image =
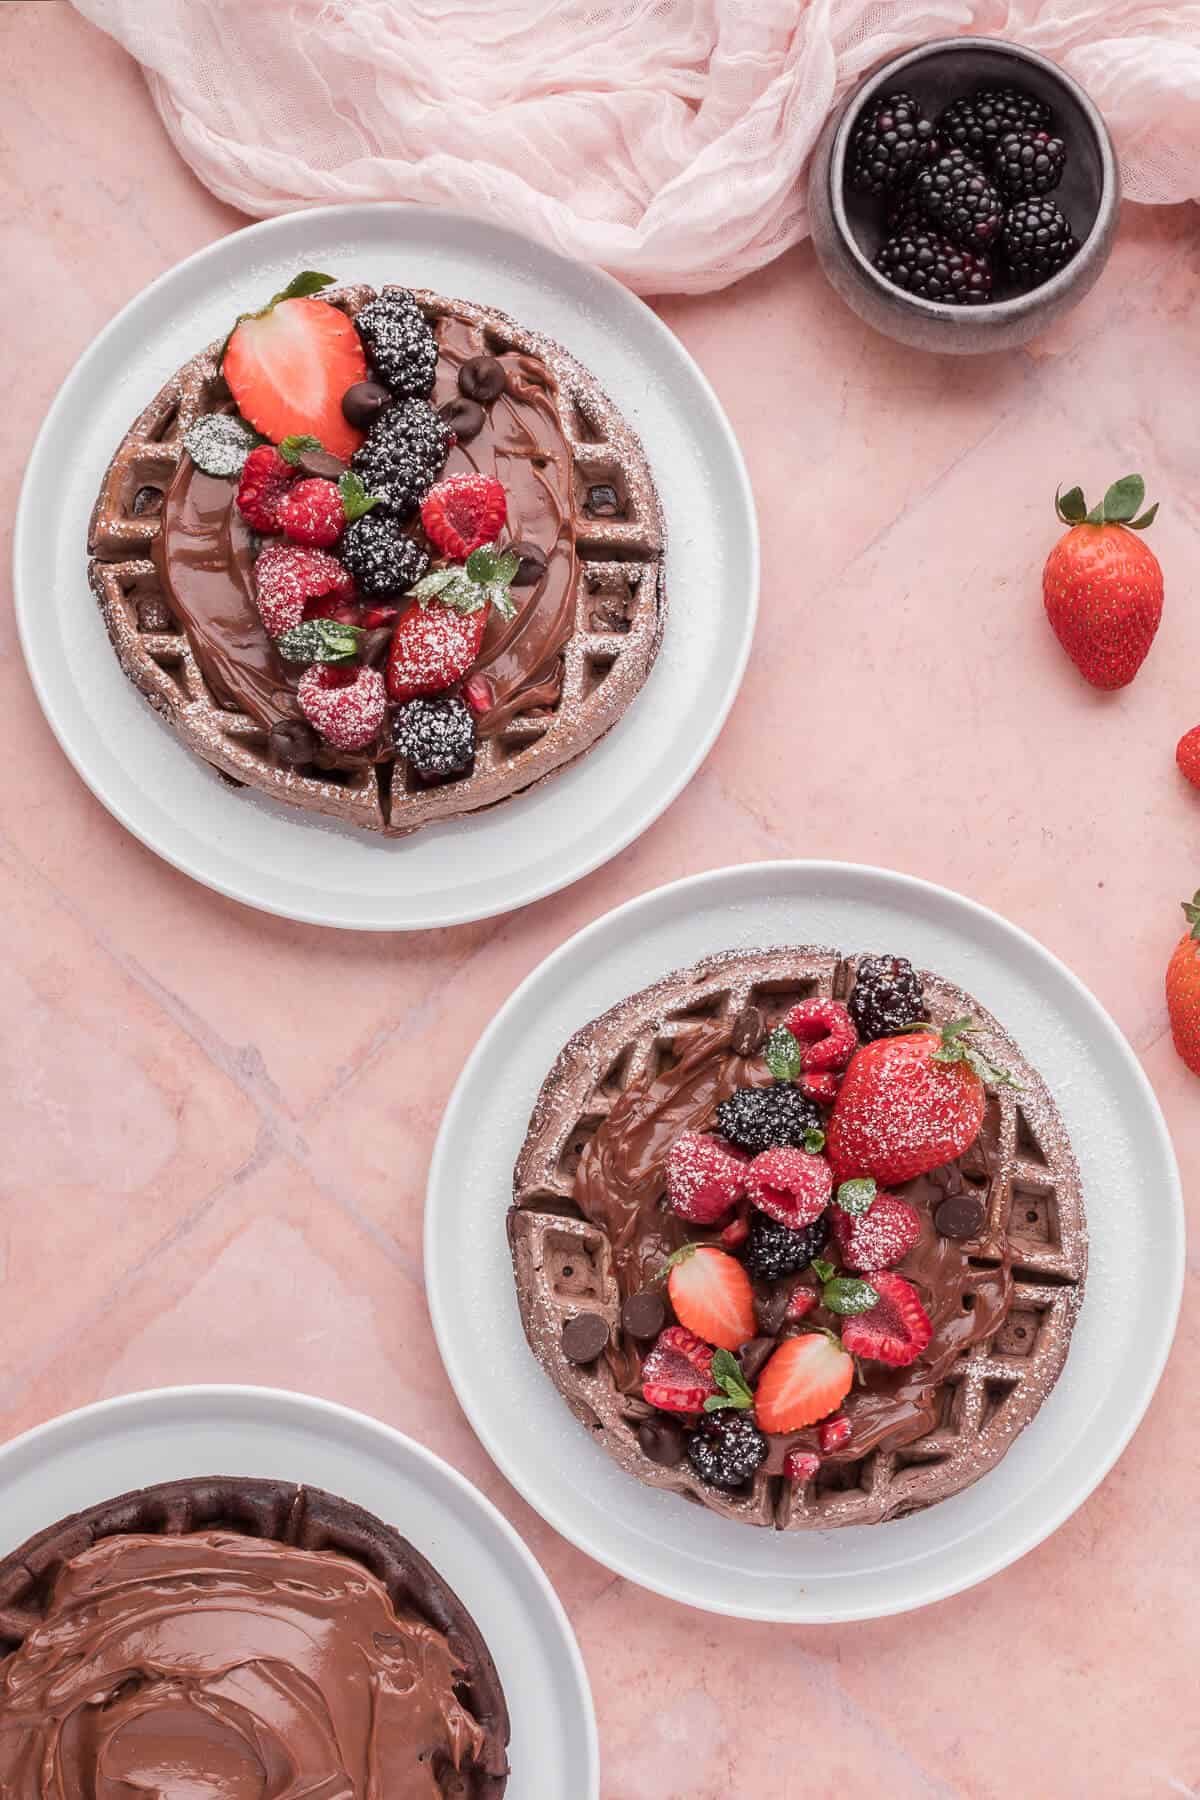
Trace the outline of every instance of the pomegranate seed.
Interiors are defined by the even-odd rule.
[[[837,1449],[847,1441],[851,1434],[851,1422],[847,1416],[840,1414],[827,1419],[819,1426],[819,1440],[821,1451],[827,1454]]]
[[[820,1458],[813,1453],[794,1448],[788,1452],[783,1465],[783,1472],[786,1478],[794,1482],[803,1484],[813,1479],[820,1467]]]
[[[480,674],[473,674],[467,678],[463,689],[464,697],[471,710],[477,714],[482,714],[490,710],[495,701],[495,689],[489,678]]]

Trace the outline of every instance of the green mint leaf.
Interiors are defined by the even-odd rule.
[[[868,1212],[876,1197],[877,1185],[873,1178],[856,1178],[842,1183],[836,1191],[835,1202],[840,1209],[851,1216],[863,1216]]]
[[[1154,521],[1159,510],[1160,503],[1155,502],[1146,512],[1128,522],[1130,529],[1139,531],[1148,528]]]
[[[277,649],[286,660],[299,663],[341,663],[353,659],[360,651],[363,635],[359,628],[328,619],[313,619],[302,622],[286,631],[275,640]]]
[[[323,448],[318,438],[309,434],[288,434],[277,446],[279,453],[285,461],[293,466],[297,465],[302,454],[308,451],[319,450]]]
[[[476,549],[467,557],[465,567],[471,579],[485,585],[496,579],[499,561],[495,544],[487,544]]]
[[[517,573],[520,565],[520,558],[510,549],[505,551],[499,558],[496,567],[495,580],[506,586],[510,585]]]
[[[825,1148],[826,1137],[824,1132],[818,1128],[810,1128],[805,1132],[803,1146],[806,1151],[815,1154],[819,1153]]]
[[[239,474],[250,451],[263,441],[258,433],[236,414],[214,413],[198,418],[184,434],[184,445],[193,462],[205,473],[214,477],[232,477]]]
[[[339,480],[339,488],[347,521],[352,522],[363,516],[373,508],[379,504],[379,497],[368,494],[360,476],[353,471],[346,471]]]
[[[779,1081],[794,1081],[801,1071],[803,1055],[799,1041],[785,1025],[779,1025],[772,1031],[765,1046],[764,1057],[769,1072]]]
[[[818,1280],[824,1285],[836,1275],[836,1267],[826,1260],[815,1258],[811,1261],[811,1267]]]
[[[1126,523],[1137,515],[1145,499],[1145,482],[1139,474],[1125,476],[1110,486],[1105,495],[1102,505],[1104,522]]]
[[[879,1294],[868,1281],[842,1276],[825,1281],[822,1292],[822,1303],[828,1310],[843,1316],[859,1314],[868,1311],[879,1302]]]
[[[753,1405],[753,1394],[735,1357],[727,1350],[719,1349],[714,1352],[711,1367],[712,1376],[725,1397],[725,1404],[747,1409]]]
[[[485,603],[494,607],[506,621],[514,617],[517,609],[513,601],[507,585],[499,582],[491,582],[484,588]]]
[[[1080,524],[1086,519],[1087,509],[1082,489],[1076,486],[1063,495],[1060,491],[1056,496],[1056,510],[1060,519],[1069,524]]]
[[[308,297],[317,293],[335,282],[335,277],[310,270],[306,270],[299,273],[281,290],[273,296],[266,311],[285,300]]]
[[[740,1408],[742,1403],[724,1394],[711,1396],[705,1399],[703,1409],[706,1413],[712,1413],[723,1409]]]

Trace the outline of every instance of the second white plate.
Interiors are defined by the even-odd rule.
[[[304,211],[249,227],[207,247],[153,283],[106,328],[76,365],[50,409],[29,462],[16,522],[14,561],[17,616],[26,659],[43,711],[78,772],[112,813],[151,849],[196,879],[250,906],[319,924],[358,929],[415,929],[460,923],[518,907],[578,880],[637,838],[682,790],[714,742],[738,689],[753,635],[759,589],[756,515],[740,450],[717,399],[686,351],[649,308],[605,274],[568,260],[503,227],[432,209],[378,204]],[[615,727],[587,756],[539,789],[472,818],[436,825],[400,842],[314,820],[249,791],[235,792],[177,739],[120,672],[86,579],[87,521],[107,462],[134,417],[180,363],[223,332],[237,313],[278,289],[301,268],[319,268],[344,281],[401,282],[492,304],[561,341],[596,375],[643,438],[666,514],[668,618],[664,644],[646,687]]]
[[[966,1588],[1011,1563],[1056,1529],[1097,1485],[1127,1443],[1151,1397],[1170,1347],[1184,1278],[1184,1229],[1179,1177],[1169,1136],[1149,1084],[1123,1037],[1095,1000],[1056,958],[1017,928],[961,896],[917,880],[851,864],[785,862],[716,871],[654,891],[600,919],[549,957],[512,996],[472,1053],[445,1113],[431,1168],[425,1227],[425,1273],[434,1327],[450,1378],[476,1431],[503,1472],[557,1530],[614,1571],[662,1594],[716,1612],[790,1622],[829,1622],[906,1611]],[[628,1478],[577,1423],[526,1347],[504,1231],[514,1164],[540,1084],[567,1036],[613,1004],[666,973],[720,949],[788,943],[819,943],[896,952],[961,984],[1008,1027],[1049,1084],[1066,1120],[1082,1170],[1091,1241],[1087,1291],[1065,1371],[1039,1415],[990,1475],[932,1509],[892,1523],[827,1532],[771,1534],[706,1513]]]

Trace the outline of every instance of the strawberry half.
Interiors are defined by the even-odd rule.
[[[849,1390],[854,1376],[853,1358],[825,1333],[813,1332],[784,1340],[762,1370],[755,1392],[755,1411],[760,1428],[767,1433],[789,1432],[811,1425],[835,1412]]]
[[[502,484],[493,477],[475,473],[464,473],[452,476],[434,486],[421,505],[422,526],[429,541],[447,556],[457,560],[464,559],[476,549],[495,542],[506,521],[506,495]]]
[[[713,1225],[724,1219],[746,1192],[746,1158],[733,1150],[722,1140],[714,1136],[686,1131],[672,1145],[668,1154],[666,1174],[668,1201],[677,1215],[697,1225]]]
[[[678,1321],[712,1345],[732,1351],[754,1336],[757,1328],[750,1280],[740,1261],[713,1246],[686,1246],[678,1253],[679,1259],[669,1270],[668,1293]]]
[[[856,1217],[835,1206],[831,1215],[833,1234],[841,1262],[846,1268],[860,1272],[871,1272],[889,1269],[899,1264],[917,1242],[920,1234],[920,1218],[914,1206],[898,1196],[882,1193],[876,1195],[868,1211]]]
[[[872,1271],[871,1285],[879,1295],[879,1302],[868,1311],[844,1318],[841,1338],[847,1350],[860,1357],[882,1362],[891,1367],[905,1367],[915,1361],[932,1339],[932,1324],[914,1287],[905,1279],[893,1273]]]
[[[746,1189],[753,1205],[768,1216],[792,1230],[816,1221],[832,1198],[833,1182],[830,1165],[821,1155],[790,1147],[779,1147],[762,1152],[751,1161],[745,1172]]]
[[[366,379],[366,358],[353,321],[325,300],[309,297],[331,277],[301,276],[259,312],[240,318],[223,351],[222,371],[243,418],[274,444],[294,434],[315,436],[326,450],[345,461],[363,441],[362,434],[347,423],[340,404],[347,388]]]
[[[680,1326],[671,1326],[661,1331],[642,1367],[643,1396],[648,1404],[670,1412],[696,1414],[702,1412],[705,1400],[719,1391],[711,1373],[713,1349],[692,1332]]]

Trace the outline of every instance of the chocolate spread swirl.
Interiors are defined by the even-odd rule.
[[[629,1084],[586,1146],[575,1177],[574,1198],[585,1218],[609,1237],[621,1300],[651,1281],[667,1256],[689,1238],[717,1237],[688,1227],[666,1205],[666,1162],[671,1143],[684,1132],[714,1130],[717,1105],[737,1087],[772,1084],[761,1057],[747,1060],[733,1053],[728,1023],[701,1023],[681,1034],[674,1045],[679,1059],[659,1076]],[[865,1385],[855,1384],[841,1408],[851,1420],[851,1437],[840,1451],[822,1453],[825,1460],[857,1461],[873,1449],[894,1450],[918,1440],[938,1424],[939,1389],[952,1365],[974,1344],[994,1334],[1012,1306],[1011,1254],[1007,1243],[968,1246],[937,1234],[931,1214],[945,1190],[928,1175],[895,1189],[917,1208],[921,1237],[897,1270],[916,1287],[934,1328],[929,1348],[907,1369],[864,1362]],[[641,1358],[624,1340],[607,1352],[617,1385],[626,1393],[639,1393]],[[817,1449],[817,1429],[771,1439],[768,1472],[780,1472],[785,1452],[795,1444]],[[993,1120],[989,1113],[979,1140],[961,1161],[971,1177],[986,1173]],[[780,1283],[754,1282],[756,1308],[764,1327],[777,1312],[775,1289],[791,1288],[795,1276]],[[818,1307],[805,1322],[836,1330],[839,1321]]]
[[[23,1800],[441,1800],[437,1767],[467,1767],[481,1752],[483,1732],[453,1693],[460,1672],[445,1638],[418,1617],[396,1612],[378,1578],[346,1557],[213,1531],[174,1538],[132,1534],[105,1539],[67,1563],[56,1581],[49,1614],[4,1666],[0,1684],[0,1796]]]
[[[506,389],[485,411],[485,423],[475,438],[451,448],[443,473],[480,472],[497,477],[507,492],[507,539],[535,544],[546,554],[546,569],[535,585],[511,591],[518,610],[510,622],[493,612],[475,668],[491,680],[495,701],[475,722],[481,737],[502,732],[518,712],[557,702],[562,680],[562,652],[573,631],[577,565],[572,510],[573,460],[559,417],[556,382],[550,369],[538,357],[514,351],[498,356],[506,372]],[[222,705],[246,714],[264,727],[301,716],[295,693],[303,670],[280,659],[263,627],[254,601],[254,539],[235,507],[236,482],[205,475],[185,453],[166,493],[160,533],[151,549],[168,606],[188,638],[205,681]],[[490,351],[479,328],[449,313],[434,323],[440,357],[432,403],[437,407],[458,396],[458,370],[463,362]]]

